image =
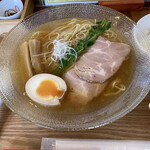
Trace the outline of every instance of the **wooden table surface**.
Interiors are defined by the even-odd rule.
[[[143,101],[131,112],[122,118],[108,125],[96,129],[76,132],[65,132],[55,131],[37,126],[21,118],[16,114],[8,109],[5,105],[4,103],[0,104],[0,150],[7,149],[40,149],[42,136],[43,137],[58,138],[70,138],[93,139],[108,139],[131,140],[150,140],[150,111],[148,107],[148,106],[150,102],[150,91],[149,93]],[[149,13],[150,13],[150,8],[144,8],[144,10],[140,11],[124,12],[127,16],[131,18],[136,22],[143,16]]]

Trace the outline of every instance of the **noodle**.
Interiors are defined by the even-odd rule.
[[[45,38],[42,36],[48,33],[45,31],[38,31],[34,33],[33,33],[31,37],[31,39],[40,39],[38,40],[43,39]]]
[[[124,85],[120,79],[115,79],[117,80],[112,81],[110,85],[110,88],[108,89],[112,89],[110,90],[114,92],[107,91],[102,94],[105,96],[110,96],[119,94],[121,92],[125,91],[126,89],[125,85]]]
[[[103,37],[111,41],[115,41],[116,43],[116,41],[121,42],[123,41],[120,39],[118,39],[118,37],[116,33],[110,29],[111,30],[107,30],[107,31],[103,33]]]
[[[58,40],[63,39],[64,42],[70,41],[70,44],[73,46],[75,46],[80,39],[82,39],[86,38],[88,31],[90,27],[93,23],[89,21],[88,22],[84,20],[83,21],[79,20],[76,19],[75,21],[75,18],[73,24],[71,21],[73,20],[69,21],[69,23],[65,26],[63,26],[55,28],[52,32],[48,34],[48,39],[50,40],[54,40],[54,39]]]
[[[71,19],[73,20],[67,21],[60,26],[55,28],[55,29],[50,32],[40,31],[34,33],[31,37],[31,39],[35,39],[35,38],[40,40],[41,39],[45,39],[46,42],[43,43],[43,47],[48,45],[48,48],[54,40],[58,40],[63,39],[64,42],[66,42],[70,41],[70,44],[74,47],[80,39],[85,39],[87,35],[89,29],[93,23],[91,21],[87,20]],[[43,38],[42,34],[46,34],[45,35]],[[40,36],[41,34],[41,38]]]

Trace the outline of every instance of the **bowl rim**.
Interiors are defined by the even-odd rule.
[[[91,129],[97,128],[108,124],[113,122],[119,119],[124,116],[131,111],[145,98],[148,93],[150,89],[150,82],[149,84],[149,88],[148,88],[137,98],[141,100],[136,101],[131,105],[123,111],[114,117],[111,117],[104,122],[103,124],[90,126],[82,128],[80,127],[73,128],[69,127],[63,128],[65,127],[52,127],[48,126],[43,123],[37,123],[36,121],[32,120],[21,114],[15,109],[7,103],[7,99],[0,90],[0,95],[2,96],[1,98],[8,108],[12,110],[12,111],[16,113],[21,117],[28,121],[33,123],[39,126],[55,130],[64,131],[78,131],[82,130]],[[52,9],[64,7],[84,6],[95,7],[99,8],[99,7],[107,9],[109,11],[115,12],[115,13],[119,14],[124,17],[128,20],[135,26],[136,26],[136,23],[131,19],[125,15],[117,11],[110,8],[104,7],[105,6],[100,6],[88,4],[66,4],[68,5],[53,6],[37,12],[27,17],[16,25],[16,26],[12,28],[8,34],[2,41],[2,43],[6,40],[10,33],[20,24],[29,19],[33,16],[40,14],[38,13],[43,13],[47,11],[49,8],[50,10]]]

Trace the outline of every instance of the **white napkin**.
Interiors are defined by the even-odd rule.
[[[132,141],[126,140],[128,141],[122,140],[92,140],[86,139],[88,140],[74,139],[58,139],[46,138],[42,138],[41,149],[42,150],[48,149],[49,150],[150,150],[150,141]]]

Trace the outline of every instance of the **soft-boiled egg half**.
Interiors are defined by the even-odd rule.
[[[25,90],[30,99],[31,99],[35,102],[41,105],[48,106],[53,106],[60,105],[60,100],[64,95],[67,89],[67,87],[65,81],[61,78],[57,76],[49,74],[39,74],[32,77],[27,81],[25,86]]]

